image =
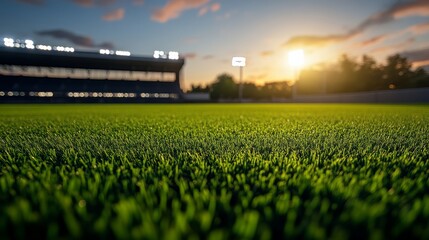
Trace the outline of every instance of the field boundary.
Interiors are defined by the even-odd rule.
[[[390,90],[376,91],[356,93],[343,93],[339,94],[317,95],[299,95],[293,98],[293,102],[308,103],[320,103],[386,103],[429,103],[429,88],[421,88],[417,89],[410,89]]]

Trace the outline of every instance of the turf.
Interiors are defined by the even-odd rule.
[[[199,105],[0,105],[0,239],[24,239],[40,237],[49,239],[106,238],[135,239],[267,239],[274,238],[339,239],[429,238],[429,105],[280,104],[203,104]]]

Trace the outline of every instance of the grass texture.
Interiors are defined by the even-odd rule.
[[[0,239],[26,239],[30,238],[65,239],[97,238],[106,239],[265,239],[289,238],[312,239],[429,239],[429,105],[297,104],[279,104],[107,105],[0,105]]]

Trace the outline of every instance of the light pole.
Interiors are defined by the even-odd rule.
[[[244,57],[233,57],[232,60],[232,66],[235,67],[239,67],[239,101],[242,102],[243,86],[242,80],[243,72],[243,67],[246,66],[246,58]]]

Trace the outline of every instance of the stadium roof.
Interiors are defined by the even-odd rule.
[[[74,68],[89,69],[114,70],[136,71],[155,72],[179,72],[185,63],[184,59],[173,60],[169,59],[156,59],[152,57],[123,56],[111,55],[103,55],[98,53],[86,52],[67,52],[47,51],[32,49],[10,48],[0,47],[0,64],[5,65],[31,66],[48,67]]]

